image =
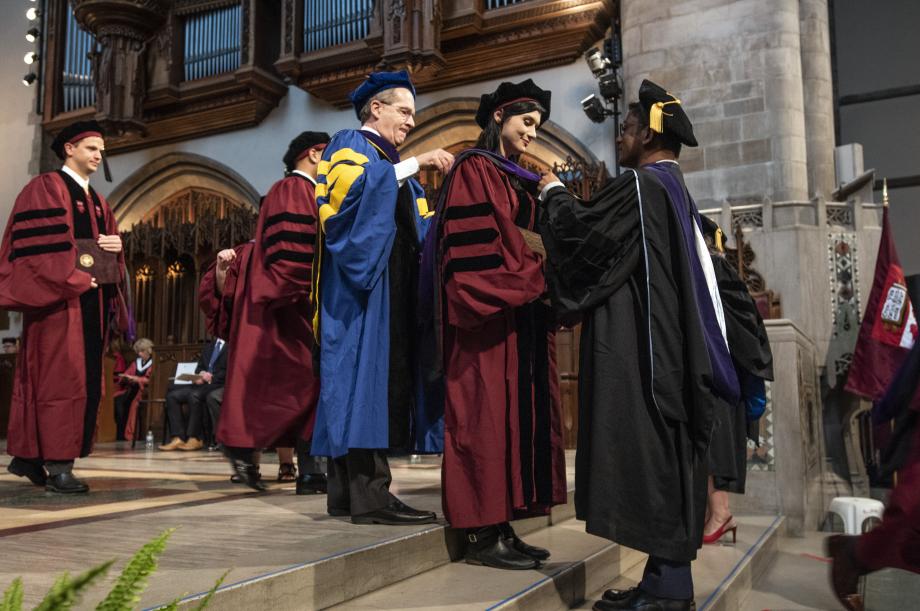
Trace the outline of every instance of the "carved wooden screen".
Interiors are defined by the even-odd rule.
[[[134,311],[138,335],[152,339],[157,344],[194,344],[206,340],[205,322],[199,308],[197,291],[200,279],[220,249],[232,247],[251,238],[257,216],[252,208],[214,191],[197,188],[188,188],[174,195],[159,205],[123,235],[127,263],[132,279]]]

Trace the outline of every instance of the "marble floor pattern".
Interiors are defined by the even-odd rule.
[[[227,584],[416,531],[427,527],[355,526],[345,519],[327,516],[324,496],[295,496],[293,484],[276,484],[277,460],[275,453],[263,456],[263,475],[269,480],[269,491],[260,495],[229,481],[229,467],[220,455],[206,451],[190,452],[132,451],[127,444],[102,444],[90,457],[78,461],[74,472],[92,487],[88,495],[55,495],[6,472],[9,456],[0,456],[0,589],[5,589],[14,578],[22,575],[25,586],[25,607],[36,604],[61,572],[77,573],[106,560],[118,559],[106,582],[92,589],[79,608],[91,608],[103,597],[127,558],[143,544],[168,528],[176,528],[142,599],[144,607],[208,589],[225,570],[230,569]],[[440,459],[425,456],[419,464],[411,464],[407,458],[392,459],[393,491],[415,508],[440,511]]]
[[[26,609],[36,604],[61,572],[78,573],[104,561],[117,559],[108,578],[91,589],[76,609],[91,609],[103,597],[132,553],[166,528],[176,528],[138,608],[147,608],[208,589],[220,575],[230,568],[226,583],[235,583],[424,530],[431,527],[355,526],[346,519],[327,516],[324,496],[295,496],[293,484],[276,484],[277,455],[265,454],[262,471],[270,483],[269,491],[261,495],[229,482],[229,466],[216,453],[131,450],[127,444],[101,444],[91,457],[77,462],[76,473],[91,485],[91,494],[70,496],[52,494],[6,472],[9,456],[0,455],[0,591],[18,576],[24,577]],[[827,582],[827,565],[820,548],[824,536],[816,533],[803,540],[781,540],[780,561],[775,563],[744,605],[744,609],[830,609],[835,607]],[[403,458],[391,459],[394,492],[411,505],[440,513],[440,458],[426,456],[417,464]],[[756,529],[743,529],[738,546],[706,547],[699,562],[693,569],[703,599],[744,550],[745,537],[756,537]],[[345,604],[342,608],[361,608],[366,599],[374,601],[372,608],[403,608],[398,583],[364,599]],[[434,570],[426,579],[433,580],[444,571],[476,572],[477,567],[461,565]],[[641,565],[621,576],[618,585],[632,585],[641,575]],[[574,450],[567,455],[569,486],[573,486]],[[480,598],[489,600],[487,583],[479,581]],[[583,534],[583,523],[572,521],[561,529],[573,528]],[[774,518],[752,517],[751,524],[767,523]],[[591,608],[588,601],[578,608]]]

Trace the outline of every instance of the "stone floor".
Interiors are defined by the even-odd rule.
[[[115,557],[117,571],[134,551],[167,528],[176,528],[141,604],[145,606],[167,602],[176,597],[205,590],[228,568],[227,584],[318,559],[427,527],[355,526],[345,519],[328,517],[325,510],[325,496],[295,496],[292,484],[271,483],[269,492],[259,495],[229,481],[229,468],[221,456],[203,451],[188,453],[132,450],[125,444],[102,444],[91,457],[78,461],[75,473],[91,485],[90,494],[69,496],[49,493],[5,472],[10,457],[0,457],[0,588],[4,588],[17,576],[24,577],[26,606],[37,602],[60,572],[78,572]],[[411,506],[440,512],[439,459],[426,457],[419,465],[404,459],[393,459],[394,491]],[[263,473],[270,478],[278,472],[275,454],[264,456]],[[86,597],[86,601],[100,600],[107,588],[100,585]]]
[[[24,577],[26,608],[37,603],[57,575],[65,571],[77,573],[106,560],[118,559],[110,577],[88,593],[79,609],[91,609],[109,588],[125,560],[140,546],[167,528],[176,528],[141,603],[150,607],[205,590],[228,568],[227,583],[239,583],[422,531],[432,527],[354,526],[347,520],[326,515],[324,496],[296,497],[292,485],[272,483],[269,492],[258,495],[228,481],[229,469],[221,457],[204,451],[190,453],[132,450],[123,444],[103,444],[91,457],[78,462],[76,472],[93,488],[89,495],[66,496],[51,494],[5,472],[9,457],[0,456],[0,590],[18,576]],[[827,563],[821,552],[822,535],[815,533],[804,539],[781,539],[777,559],[740,609],[836,609],[827,581]],[[427,457],[415,465],[406,459],[393,459],[394,491],[410,505],[440,512],[440,467],[437,457]],[[743,540],[774,518],[749,517],[750,528],[736,546],[706,547],[694,569],[700,587],[712,592],[744,553]],[[401,608],[398,587],[392,587],[373,598],[375,609]],[[485,571],[462,566],[438,570],[452,573],[472,569],[479,579],[506,580],[502,571]],[[267,454],[262,472],[270,479],[277,471],[276,456]],[[639,578],[638,567],[622,575],[621,583],[628,584]],[[561,529],[572,528],[583,533],[581,523],[573,521]],[[489,583],[466,584],[487,591]],[[355,600],[354,609],[365,602]]]

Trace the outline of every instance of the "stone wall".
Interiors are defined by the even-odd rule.
[[[770,418],[769,439],[762,440],[773,448],[764,467],[748,471],[745,495],[732,495],[731,502],[734,512],[765,511],[786,515],[787,533],[800,537],[804,532],[818,529],[824,517],[824,509],[829,501],[824,485],[825,454],[815,346],[792,321],[780,319],[767,322],[767,328],[774,355],[774,379],[766,417]]]
[[[758,257],[754,267],[764,276],[767,286],[781,296],[784,317],[791,319],[815,344],[822,366],[833,331],[835,287],[830,257],[831,233],[851,232],[861,284],[871,280],[878,237],[878,211],[862,201],[849,201],[847,210],[828,216],[828,200],[837,183],[834,162],[833,94],[827,0],[671,0],[661,1],[623,0],[621,13],[624,45],[624,75],[627,92],[634,97],[642,78],[650,78],[679,97],[694,125],[700,147],[685,148],[680,158],[687,184],[699,207],[720,223],[732,242],[733,226],[740,225]]]
[[[717,207],[726,201],[736,205],[788,200],[805,201],[809,194],[808,182],[801,24],[798,0],[672,0],[655,2],[623,0],[621,13],[624,48],[624,73],[627,93],[634,97],[642,78],[650,78],[678,96],[694,124],[700,148],[685,150],[682,159],[689,187],[701,208]]]

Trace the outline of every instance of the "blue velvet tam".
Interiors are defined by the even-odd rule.
[[[405,88],[411,91],[413,98],[417,95],[407,70],[392,72],[376,72],[369,75],[366,80],[348,95],[354,107],[356,114],[360,118],[360,112],[367,102],[376,94],[387,89],[398,88]]]

